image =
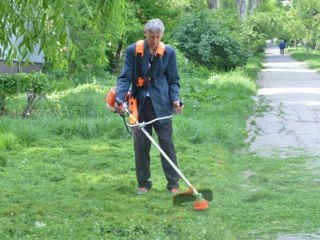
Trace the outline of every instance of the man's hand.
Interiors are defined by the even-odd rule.
[[[124,112],[124,108],[122,103],[120,104],[119,105],[116,101],[115,106],[116,110],[121,116]]]
[[[181,112],[183,109],[184,108],[184,104],[180,101],[175,101],[174,100],[173,105],[175,112],[176,113],[178,114],[181,113]]]

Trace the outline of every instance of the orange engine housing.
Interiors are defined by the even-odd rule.
[[[130,92],[128,92],[126,98],[126,100],[129,104],[129,109],[131,113],[130,117],[129,115],[129,120],[131,124],[136,124],[138,121],[138,111],[137,102],[136,98],[132,97],[130,97]],[[117,112],[116,107],[116,87],[112,87],[107,95],[105,100],[106,104],[106,105],[110,110],[112,112]]]
[[[106,104],[106,105],[110,110],[112,112],[116,112],[115,103],[116,105],[116,87],[112,87],[107,95],[105,100]]]

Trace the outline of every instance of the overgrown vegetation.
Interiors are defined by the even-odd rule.
[[[251,54],[251,49],[244,46],[235,33],[230,31],[226,28],[226,24],[218,20],[215,21],[212,15],[209,11],[202,11],[195,14],[186,16],[180,23],[177,31],[174,35],[178,42],[178,46],[186,55],[190,59],[207,66],[212,69],[213,68],[220,70],[229,70],[239,66],[245,65],[249,55]]]
[[[37,73],[36,73],[25,74],[27,73],[11,74],[0,74],[0,115],[5,111],[5,101],[7,97],[13,96],[20,93],[26,93],[27,103],[23,112],[24,116],[26,115],[30,115],[34,105],[38,100],[41,96],[43,94],[48,90],[49,82],[48,78],[46,74]]]

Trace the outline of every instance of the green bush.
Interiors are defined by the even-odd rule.
[[[176,32],[175,37],[178,43],[178,47],[186,56],[186,57],[199,63],[207,66],[212,69],[213,68],[221,70],[228,70],[245,65],[251,53],[251,51],[247,48],[244,45],[235,34],[225,28],[223,23],[219,21],[214,21],[209,12],[205,11],[202,11],[197,14],[185,17],[180,23]]]
[[[48,85],[48,79],[46,74],[34,72],[35,73],[29,73],[7,74],[1,74],[0,77],[0,111],[4,111],[4,104],[5,98],[13,95],[24,92],[31,92],[36,95],[40,94],[47,89]]]
[[[263,38],[262,40],[258,40],[253,42],[252,45],[252,50],[257,53],[261,53],[264,52],[266,46],[266,42]]]

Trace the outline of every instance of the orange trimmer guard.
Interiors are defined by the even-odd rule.
[[[197,208],[200,206],[198,205],[202,205],[202,207],[206,204],[201,202],[204,202],[202,201],[197,201],[197,197],[193,192],[192,188],[189,189],[189,190],[177,194],[172,197],[172,201],[174,205],[180,205],[187,202],[195,202],[194,209],[196,209],[196,206],[197,205]],[[200,189],[196,191],[198,191],[206,201],[207,202],[206,205],[208,205],[208,201],[212,201],[213,197],[213,194],[211,190],[209,189]],[[196,204],[198,202],[199,204]],[[200,210],[198,209],[196,210]]]

